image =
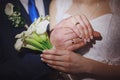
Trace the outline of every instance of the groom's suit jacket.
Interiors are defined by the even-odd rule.
[[[41,52],[38,52],[26,49],[21,49],[21,51],[19,52],[14,49],[14,45],[16,41],[15,36],[17,34],[27,29],[24,26],[14,27],[11,22],[6,15],[4,11],[5,7],[5,6],[7,3],[11,3],[13,4],[15,8],[19,7],[21,15],[21,17],[23,17],[26,22],[27,25],[29,26],[31,23],[29,16],[22,5],[19,0],[0,0],[0,80],[35,80],[39,79],[40,80],[48,80],[50,79],[45,79],[48,77],[44,75],[46,75],[52,71],[46,64],[41,61],[40,56]],[[42,0],[44,1],[45,11],[46,15],[47,15],[49,11],[48,12],[50,0]]]

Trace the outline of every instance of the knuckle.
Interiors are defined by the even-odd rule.
[[[54,56],[50,55],[49,54],[49,59],[54,59]]]
[[[80,30],[84,30],[84,27],[82,26],[81,25]]]
[[[71,64],[67,64],[66,68],[65,66],[66,69],[64,70],[68,73],[71,72]]]
[[[71,56],[70,52],[68,56],[67,54],[66,60],[68,63],[71,62],[71,58],[70,54]]]
[[[49,61],[49,64],[53,64],[53,61]]]
[[[76,18],[80,18],[80,16],[79,15],[75,15]]]
[[[71,54],[68,52],[66,52],[67,57]]]
[[[89,22],[86,22],[86,26],[90,28],[90,26]]]
[[[65,65],[66,69],[70,69],[71,65],[72,64],[68,63]]]
[[[66,68],[61,69],[64,71],[62,72],[68,73],[70,71]]]

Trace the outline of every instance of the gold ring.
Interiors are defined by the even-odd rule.
[[[72,44],[74,44],[74,40],[72,38]]]
[[[81,23],[77,22],[74,24],[77,25]]]
[[[75,17],[72,17],[72,21],[74,25],[80,24],[76,19]]]
[[[79,37],[79,39],[82,39],[82,37]]]

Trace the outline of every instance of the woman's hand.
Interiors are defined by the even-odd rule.
[[[72,29],[70,30],[74,30],[73,31],[78,37],[83,38],[85,42],[90,42],[90,39],[93,39],[93,37],[97,37],[100,36],[100,33],[97,32],[93,30],[93,29],[89,21],[86,16],[82,15],[75,15],[77,16],[72,16],[61,21],[60,23],[55,26],[55,30],[57,28],[62,28],[66,27]]]
[[[77,73],[83,72],[87,72],[91,69],[90,66],[91,65],[88,60],[81,56],[81,55],[68,50],[63,50],[54,49],[50,50],[47,50],[42,53],[44,54],[41,54],[42,60],[43,61],[47,63],[48,65],[49,66],[55,69],[68,73],[76,74]]]

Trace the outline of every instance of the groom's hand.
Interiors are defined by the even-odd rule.
[[[83,39],[81,39],[69,28],[64,27],[63,29],[62,27],[60,28],[54,29],[50,36],[50,40],[52,44],[53,46],[54,44],[54,47],[58,49],[62,49],[75,50],[82,47],[86,44]]]

